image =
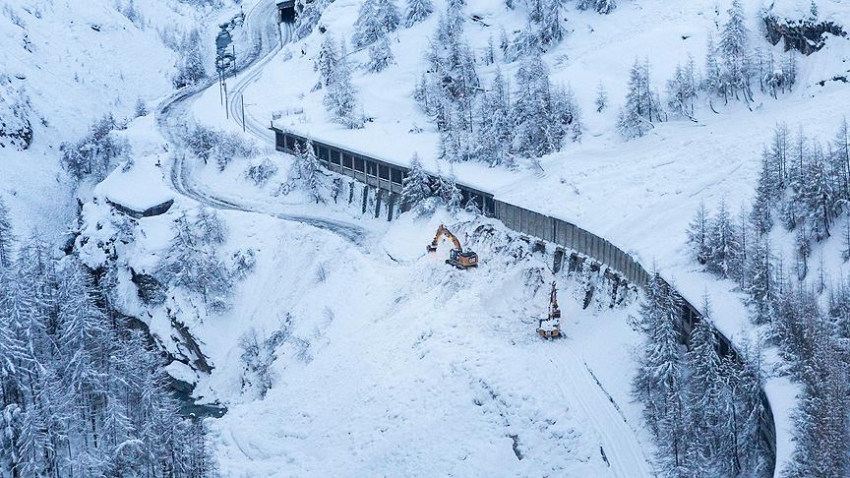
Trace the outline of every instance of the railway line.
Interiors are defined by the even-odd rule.
[[[499,201],[490,193],[470,189],[467,199],[476,193],[484,200],[492,200],[493,208],[484,207],[485,214],[502,220],[507,227],[519,233],[559,246],[569,260],[589,261],[599,267],[608,267],[612,273],[636,286],[642,287],[653,276],[630,255],[608,241],[565,221]],[[610,458],[615,476],[651,476],[646,460],[636,442],[634,431],[622,421],[619,413],[590,376],[579,376],[574,373],[569,376],[588,388],[593,401],[576,397],[580,407],[601,432],[605,453]],[[263,124],[252,117],[242,102],[246,89],[262,75],[263,68],[289,39],[290,27],[284,24],[273,46],[268,35],[259,34],[262,45],[255,55],[239,65],[236,79],[227,106],[231,121],[262,142],[273,144],[280,151],[291,152],[285,135],[289,134],[295,141],[304,141],[303,137],[284,131],[273,133]],[[302,222],[337,233],[356,243],[363,241],[364,231],[358,226],[317,218],[270,212],[265,208],[230,199],[203,189],[191,182],[191,170],[182,156],[174,161],[171,173],[172,186],[179,193],[215,208],[270,214],[281,219]],[[334,163],[332,153],[327,154],[323,162],[328,168],[391,194],[399,193],[389,173],[384,182],[378,165],[370,178],[367,168],[346,167],[342,159],[344,154],[361,157],[364,162],[371,160],[377,165],[384,164],[406,174],[406,168],[385,158],[369,158],[338,145],[324,144],[328,148],[335,148],[340,151],[339,161]],[[173,142],[179,142],[173,131],[189,116],[188,105],[214,82],[179,92],[161,104],[157,111],[157,122],[166,138]],[[246,24],[256,32],[268,31],[268,25],[277,15],[269,11],[275,4],[270,1],[260,1],[246,16]],[[772,462],[775,467],[776,434],[773,416],[766,395],[761,393],[766,412],[762,417],[761,437],[772,454]],[[687,338],[694,325],[703,314],[695,307],[685,300],[680,316],[683,335]],[[718,332],[720,345],[719,353],[737,355],[729,339]],[[322,142],[314,140],[315,148],[324,147]]]

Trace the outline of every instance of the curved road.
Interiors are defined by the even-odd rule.
[[[367,236],[367,231],[359,225],[316,217],[272,211],[265,207],[226,197],[218,193],[204,190],[191,180],[191,167],[187,163],[185,155],[175,155],[170,174],[173,189],[180,194],[213,208],[264,214],[278,219],[303,223],[338,234],[349,241],[362,246]],[[237,81],[228,106],[233,113],[230,117],[242,126],[236,114],[242,108],[237,100],[246,86],[257,77],[262,68],[281,48],[282,44],[288,41],[291,30],[287,24],[281,29],[269,27],[269,19],[277,18],[276,3],[270,0],[261,0],[246,15],[243,28],[258,40],[259,48],[247,55],[237,67],[237,76],[242,75]],[[165,138],[173,144],[179,144],[183,141],[177,132],[191,123],[191,103],[208,89],[218,83],[214,78],[179,91],[159,104],[155,116],[158,127]],[[271,141],[269,132],[252,121],[250,132],[264,141]]]
[[[654,473],[634,430],[629,425],[606,393],[592,376],[585,363],[572,352],[568,350],[556,359],[550,357],[548,361],[556,372],[565,379],[567,385],[560,387],[562,395],[569,398],[569,402],[575,405],[580,412],[596,430],[613,476],[620,478],[653,477]],[[245,127],[246,132],[264,142],[274,145],[274,135],[246,110],[243,118],[241,98],[245,91],[260,75],[263,68],[280,48],[276,47],[249,67],[245,69],[233,87],[228,106],[231,120],[240,128]],[[238,205],[224,201],[219,207],[238,208]],[[186,184],[186,174],[179,171],[174,174]]]

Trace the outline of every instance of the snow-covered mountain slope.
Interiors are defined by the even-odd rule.
[[[160,98],[170,93],[178,54],[166,44],[175,45],[184,33],[193,28],[206,28],[204,18],[217,18],[213,10],[178,1],[146,2],[99,0],[80,2],[36,0],[3,2],[0,12],[0,36],[3,40],[0,56],[0,74],[10,78],[12,93],[28,97],[31,108],[28,119],[33,129],[33,142],[29,150],[19,151],[13,147],[0,148],[0,194],[10,207],[17,230],[24,234],[34,226],[51,235],[66,228],[76,209],[73,192],[59,166],[61,143],[76,141],[88,131],[93,121],[110,112],[119,120],[135,117],[137,102],[142,101],[150,111]],[[214,47],[211,40],[207,44],[211,53]]]
[[[147,181],[160,181],[159,192],[177,177],[176,191],[223,210],[232,238],[220,249],[223,257],[254,247],[257,269],[236,288],[233,307],[225,313],[204,315],[182,296],[168,303],[181,309],[141,305],[129,271],[154,274],[171,240],[173,222],[183,212],[197,212],[195,200],[175,194],[175,205],[167,215],[138,220],[134,243],[117,245],[125,311],[149,321],[152,329],[174,353],[172,314],[191,328],[216,370],[200,379],[196,393],[229,405],[228,415],[210,424],[222,467],[230,476],[487,474],[593,476],[648,476],[652,471],[644,458],[653,454],[647,431],[639,429],[639,405],[629,401],[628,383],[634,364],[629,350],[639,339],[628,323],[634,308],[582,311],[580,286],[561,280],[567,340],[542,344],[534,334],[535,319],[543,312],[548,275],[538,256],[513,264],[509,255],[475,241],[485,260],[480,269],[462,274],[423,256],[422,248],[440,219],[458,225],[467,217],[403,218],[397,224],[361,219],[344,207],[313,206],[297,195],[280,198],[271,194],[286,175],[290,158],[275,154],[279,171],[272,184],[257,190],[244,178],[245,162],[233,162],[221,173],[190,158],[170,171],[170,146],[150,117],[138,121],[125,133],[139,156],[132,172],[116,171],[85,207],[85,238],[108,238],[115,213],[102,201],[113,191],[144,195]],[[624,1],[609,17],[565,8],[569,35],[544,56],[556,82],[570,84],[584,113],[584,139],[542,159],[542,170],[505,170],[468,162],[451,166],[461,181],[494,192],[499,198],[572,221],[635,253],[646,265],[656,264],[695,304],[705,291],[713,298],[718,325],[732,338],[751,334],[746,309],[726,284],[698,271],[684,246],[684,229],[700,201],[738,204],[751,198],[761,147],[778,119],[829,135],[850,95],[845,84],[826,80],[846,70],[848,40],[831,38],[823,50],[799,62],[798,85],[777,100],[758,94],[751,107],[701,98],[693,121],[674,121],[657,125],[648,136],[627,142],[616,136],[614,125],[632,62],[647,57],[657,90],[690,52],[701,64],[708,34],[724,16],[711,0],[680,3]],[[436,25],[436,13],[428,21],[390,36],[397,63],[380,74],[354,73],[364,111],[375,120],[354,132],[329,121],[312,65],[323,36],[318,32],[286,47],[266,64],[229,82],[230,87],[252,75],[243,92],[245,108],[255,124],[264,125],[275,115],[277,124],[405,164],[415,150],[436,171],[438,134],[412,98],[414,83],[424,69],[423,50]],[[28,217],[47,209],[48,195],[32,198],[56,173],[56,145],[81,135],[92,119],[113,108],[131,110],[136,97],[155,98],[170,87],[167,70],[174,60],[149,28],[132,33],[153,50],[115,50],[144,64],[125,91],[116,69],[90,69],[101,96],[74,84],[75,63],[56,67],[73,81],[67,91],[82,99],[68,113],[72,127],[37,126],[34,149],[13,156],[7,177],[29,194],[12,205]],[[498,42],[500,25],[510,34],[525,26],[524,4],[508,11],[501,2],[478,0],[467,4],[466,36],[479,55],[491,36]],[[272,388],[262,398],[240,358],[252,328],[261,342],[273,338]],[[326,33],[350,38],[360,2],[340,0],[331,4],[320,22]],[[194,102],[197,122],[241,130],[226,118],[215,86]],[[48,74],[44,85],[30,92],[36,110],[51,111],[49,92],[58,91]],[[100,32],[126,21],[106,5],[91,16]],[[755,15],[760,2],[747,1],[751,41],[768,50]],[[39,182],[21,165],[38,150],[46,158]],[[841,21],[847,2],[825,2],[820,15]],[[612,105],[598,114],[593,104],[599,82],[608,90]],[[92,240],[80,252],[92,267],[105,261]],[[100,33],[75,21],[70,41]],[[788,419],[789,388],[777,388],[771,397],[786,395],[778,416]],[[780,421],[780,441],[789,444],[790,422]],[[480,66],[483,83],[488,84],[496,66]],[[499,65],[512,82],[518,64]],[[352,52],[352,63],[366,63],[366,52]],[[780,7],[796,14],[797,3],[780,1]],[[56,131],[56,143],[39,143],[50,131]],[[626,416],[623,422],[606,393]],[[115,95],[109,108],[100,100]]]
[[[575,222],[635,254],[645,265],[658,267],[695,304],[704,293],[714,299],[716,323],[727,336],[756,338],[760,332],[750,326],[748,311],[730,285],[701,272],[685,245],[687,223],[702,200],[712,207],[724,199],[733,209],[750,204],[760,164],[760,152],[777,122],[783,121],[822,138],[830,137],[850,101],[850,87],[835,77],[846,76],[850,50],[848,38],[829,36],[823,49],[806,58],[794,53],[799,69],[795,88],[776,99],[757,92],[753,103],[724,102],[703,92],[696,103],[695,122],[683,120],[657,124],[646,137],[624,142],[613,129],[625,96],[629,69],[636,59],[650,61],[652,88],[662,92],[677,63],[686,63],[689,53],[702,70],[709,33],[717,39],[729,2],[624,2],[608,17],[572,10],[569,2],[564,10],[569,32],[561,44],[544,55],[554,81],[570,84],[584,113],[584,135],[581,144],[569,144],[541,161],[542,170],[509,171],[473,163],[438,164],[438,133],[413,100],[414,83],[426,67],[424,52],[437,24],[437,13],[423,23],[389,35],[396,63],[377,75],[356,68],[353,82],[364,111],[372,120],[361,130],[348,130],[331,121],[322,104],[323,91],[314,89],[320,78],[313,65],[324,37],[331,34],[350,42],[360,2],[330,3],[313,35],[287,46],[244,91],[247,115],[260,125],[275,117],[275,124],[404,165],[416,151],[432,171],[452,169],[461,181],[495,193],[500,199]],[[481,55],[491,35],[497,42],[501,25],[509,34],[525,25],[524,4],[510,11],[500,3],[471,1],[466,7],[465,38]],[[751,46],[778,58],[787,58],[780,44],[773,48],[764,38],[761,10],[767,8],[782,18],[807,19],[810,2],[793,1],[771,2],[744,1]],[[768,383],[768,392],[777,413],[780,442],[790,445],[793,388],[783,380]],[[844,1],[819,2],[818,20],[844,23],[850,7]],[[195,108],[203,120],[223,124],[223,114],[218,114],[211,94]],[[594,101],[599,83],[608,91],[610,106],[597,114]],[[476,66],[483,84],[488,84],[497,66]],[[367,51],[353,51],[349,57],[354,66],[367,62]],[[497,65],[511,79],[518,63]],[[782,446],[780,464],[789,459],[790,447]],[[437,12],[446,6],[435,2]]]
[[[223,471],[230,476],[374,476],[473,475],[651,476],[640,442],[588,373],[587,366],[596,373],[635,424],[636,408],[628,399],[626,374],[616,364],[628,368],[630,347],[637,335],[628,328],[624,310],[595,312],[580,310],[581,292],[562,282],[566,340],[544,343],[533,333],[537,317],[545,312],[547,288],[534,269],[547,267],[534,259],[516,264],[508,255],[471,243],[488,262],[474,271],[455,271],[442,262],[443,247],[435,259],[424,255],[423,246],[438,221],[400,220],[381,238],[367,244],[365,253],[338,237],[308,228],[247,218],[246,232],[258,227],[274,233],[263,238],[260,267],[246,285],[232,315],[213,318],[197,329],[210,350],[227,353],[212,358],[220,368],[200,384],[200,392],[220,396],[234,404],[224,418],[212,423],[213,437]],[[245,377],[237,343],[246,329],[254,329],[262,339],[282,330],[285,336],[272,369],[274,384],[265,397],[256,401],[240,380]]]

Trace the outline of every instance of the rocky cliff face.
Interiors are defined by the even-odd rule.
[[[841,26],[832,22],[818,22],[810,20],[797,20],[781,19],[773,15],[769,15],[764,18],[767,38],[774,46],[784,39],[784,50],[796,49],[804,55],[808,55],[819,50],[825,45],[827,34],[845,38],[847,34]]]

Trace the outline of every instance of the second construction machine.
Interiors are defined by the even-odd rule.
[[[441,224],[438,229],[432,243],[427,246],[428,253],[432,253],[436,252],[441,239],[444,236],[453,243],[454,247],[450,252],[450,257],[444,262],[460,269],[466,269],[478,266],[478,257],[476,253],[470,250],[464,251],[460,242],[455,235],[450,232],[445,226]]]
[[[537,331],[540,336],[545,339],[553,339],[561,336],[561,329],[560,324],[561,312],[558,305],[557,298],[557,292],[556,283],[552,282],[552,286],[550,294],[550,300],[547,318],[540,319]]]

